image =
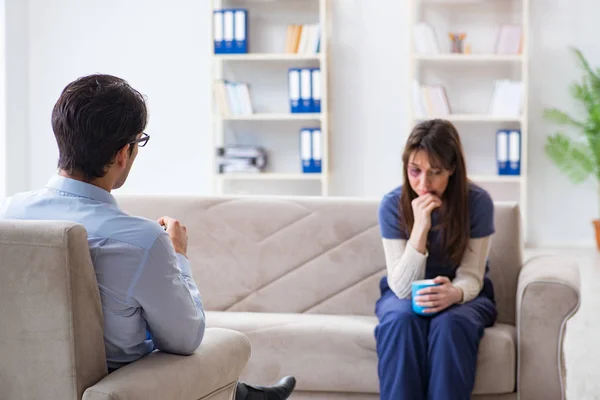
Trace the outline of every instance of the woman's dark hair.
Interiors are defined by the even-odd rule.
[[[65,87],[54,107],[52,115],[52,126],[59,149],[58,167],[70,174],[82,174],[87,181],[102,177],[106,174],[106,168],[112,164],[118,151],[131,142],[145,129],[147,121],[147,110],[144,97],[124,80],[110,75],[92,75],[79,78]],[[130,151],[134,150],[132,144]]]
[[[470,236],[468,194],[468,181],[462,145],[456,128],[448,121],[437,119],[422,122],[416,125],[409,136],[403,153],[404,177],[404,184],[400,200],[400,207],[401,225],[408,234],[413,230],[414,220],[411,202],[418,196],[413,190],[408,182],[407,168],[411,154],[417,151],[423,151],[427,154],[432,167],[452,171],[448,185],[443,195],[443,205],[440,210],[441,216],[441,222],[438,228],[442,230],[442,244],[444,253],[453,264],[459,265],[466,250]]]

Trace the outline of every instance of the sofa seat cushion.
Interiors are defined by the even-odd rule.
[[[251,358],[240,380],[254,384],[272,384],[285,375],[294,375],[297,379],[297,389],[303,391],[378,393],[377,358],[374,335],[374,331],[377,321],[376,317],[308,314],[289,314],[234,312],[207,312],[207,326],[232,329],[244,333],[251,341]],[[508,325],[498,324],[488,329],[480,345],[478,368],[474,393],[479,394],[509,393],[514,391],[515,385],[516,350],[515,328]]]

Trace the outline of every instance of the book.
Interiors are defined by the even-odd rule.
[[[315,54],[319,53],[320,45],[320,24],[313,24],[297,25],[293,24],[288,26],[286,32],[285,53],[290,54]]]
[[[438,85],[420,85],[415,80],[413,83],[413,106],[417,117],[442,117],[450,115],[452,113],[448,96],[447,95],[445,87]]]
[[[218,113],[222,116],[226,117],[237,116],[246,116],[254,113],[250,92],[248,84],[223,80],[215,82],[213,89]]]
[[[522,48],[522,27],[519,25],[502,25],[499,30],[497,39],[496,44],[496,54],[512,55],[521,54]]]
[[[494,84],[494,89],[490,105],[489,112],[492,116],[501,117],[518,117],[522,114],[523,92],[522,82],[509,80],[496,80]]]
[[[220,173],[259,173],[264,171],[267,165],[267,154],[264,148],[256,146],[232,145],[217,148],[217,167]]]
[[[438,42],[436,38],[435,32],[432,26],[424,22],[419,22],[421,23],[416,24],[413,31],[414,47],[416,53],[421,54],[439,54],[440,52]]]

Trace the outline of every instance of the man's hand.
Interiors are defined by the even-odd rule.
[[[175,251],[187,257],[187,247],[188,241],[187,230],[185,226],[181,224],[178,220],[166,216],[159,219],[158,222],[161,226],[165,227],[166,231],[170,238],[173,244]]]
[[[444,276],[439,276],[434,279],[435,283],[440,284],[437,286],[432,286],[419,290],[415,299],[417,305],[424,307],[428,307],[423,311],[426,313],[434,313],[439,312],[453,305],[462,301],[463,295],[462,290],[454,286],[448,278]]]

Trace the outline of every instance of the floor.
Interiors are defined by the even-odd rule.
[[[581,305],[577,314],[568,322],[565,339],[565,354],[567,370],[566,386],[567,390],[567,400],[600,400],[600,345],[597,345],[600,332],[600,253],[594,249],[544,250],[534,250],[528,249],[525,253],[526,258],[540,254],[554,254],[576,258],[579,265],[581,281]]]

